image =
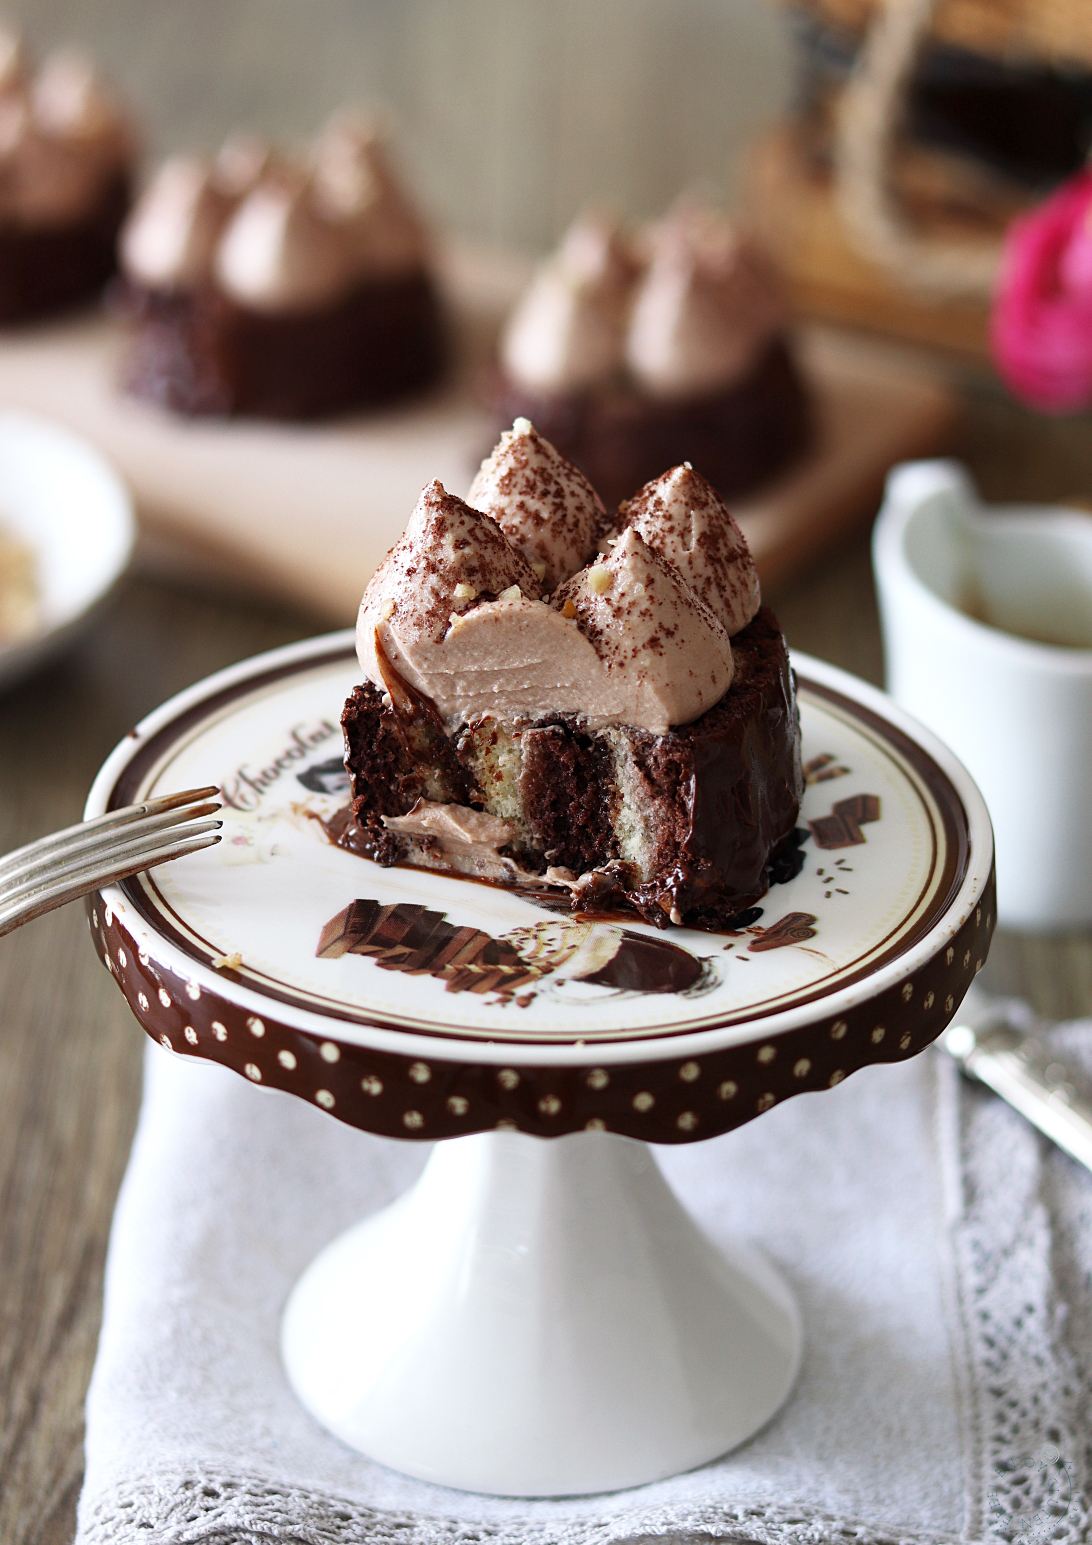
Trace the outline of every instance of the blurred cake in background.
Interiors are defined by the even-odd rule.
[[[797,460],[809,445],[809,400],[787,338],[786,314],[777,275],[762,253],[717,211],[682,202],[658,223],[631,236],[604,218],[583,217],[570,229],[556,252],[541,265],[504,327],[492,396],[499,426],[524,416],[585,473],[611,507],[669,465],[690,461],[724,495],[733,497],[752,490]]]
[[[445,326],[430,266],[430,244],[424,225],[390,169],[382,137],[371,118],[345,111],[336,116],[302,156],[285,155],[250,137],[231,138],[213,161],[183,155],[166,161],[134,209],[121,235],[122,307],[135,326],[123,380],[128,391],[182,413],[306,419],[389,401],[432,383],[443,367]]]
[[[0,29],[0,323],[23,322],[63,311],[95,298],[115,271],[117,235],[129,206],[134,139],[126,116],[89,61],[69,50],[51,55],[35,72],[17,35]]]

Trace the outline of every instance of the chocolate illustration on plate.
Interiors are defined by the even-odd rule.
[[[807,785],[829,781],[849,774],[851,769],[839,763],[831,753],[822,753],[803,763],[802,771]]]
[[[478,929],[449,923],[444,913],[413,903],[385,904],[366,898],[355,900],[322,928],[316,955],[330,960],[350,953],[371,957],[381,969],[442,979],[448,992],[498,993],[500,1000],[527,1006],[544,978],[553,977],[556,984],[574,981],[624,992],[699,995],[716,985],[715,965],[662,938],[645,936],[617,926],[558,918],[514,929],[497,938]]]
[[[345,767],[343,755],[338,756],[312,765],[304,771],[297,774],[297,781],[310,792],[323,795],[349,795],[349,777]]]
[[[816,926],[817,918],[814,914],[795,911],[785,915],[767,928],[752,930],[756,935],[747,946],[748,952],[762,952],[803,943],[817,935]]]
[[[817,847],[830,850],[863,844],[868,840],[860,828],[865,824],[879,821],[881,817],[881,802],[878,796],[870,794],[858,794],[834,804],[830,815],[809,820],[807,824]]]

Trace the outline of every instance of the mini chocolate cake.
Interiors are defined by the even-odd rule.
[[[759,600],[757,578],[741,534],[711,486],[688,466],[676,467],[641,490],[610,524],[592,487],[529,424],[519,421],[479,472],[466,505],[435,483],[424,491],[405,534],[372,579],[362,602],[357,649],[366,678],[346,702],[343,719],[352,804],[333,831],[339,843],[378,862],[434,868],[517,887],[587,916],[630,911],[660,926],[724,927],[798,866],[795,829],[803,787],[793,681],[777,619]]]
[[[133,339],[124,370],[124,384],[131,393],[182,413],[305,419],[387,402],[430,384],[443,368],[445,339],[441,306],[428,264],[428,244],[422,226],[391,175],[379,138],[371,124],[340,115],[317,140],[306,163],[287,161],[253,140],[230,140],[213,165],[182,156],[167,162],[134,211],[122,238],[123,285],[118,306],[133,322]]]
[[[537,275],[508,321],[490,394],[499,425],[524,415],[585,474],[612,505],[667,466],[689,459],[726,498],[746,494],[798,461],[811,442],[811,418],[808,394],[790,348],[778,283],[764,257],[709,211],[682,205],[638,242],[627,241],[616,228],[589,218],[578,222]]]
[[[86,60],[69,53],[55,54],[33,78],[26,68],[17,40],[0,34],[0,323],[31,321],[81,305],[97,296],[116,270],[116,243],[130,203],[130,166],[133,156],[132,138],[124,117]]]
[[[773,339],[740,381],[716,393],[659,402],[621,387],[577,394],[554,395],[531,392],[503,376],[494,385],[493,401],[502,422],[525,415],[614,502],[619,502],[623,491],[654,478],[656,469],[686,459],[703,468],[711,483],[727,498],[746,494],[797,460],[809,439],[809,405],[803,385],[784,339]]]
[[[268,314],[240,305],[211,287],[183,296],[131,291],[124,305],[136,328],[125,371],[125,386],[135,395],[184,414],[239,415],[298,420],[334,415],[347,409],[389,402],[429,384],[441,369],[444,349],[443,323],[437,295],[429,277],[423,273],[366,281],[332,304],[317,310]]]

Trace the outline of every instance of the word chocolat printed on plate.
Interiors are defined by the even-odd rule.
[[[233,774],[221,780],[222,796],[228,806],[241,812],[252,812],[257,809],[272,785],[323,742],[340,735],[339,727],[324,718],[311,728],[302,723],[294,726],[288,731],[288,742],[270,762],[256,772],[252,771],[246,762],[238,766]]]

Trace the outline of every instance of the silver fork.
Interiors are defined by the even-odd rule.
[[[102,886],[217,843],[222,822],[213,817],[222,808],[218,787],[210,786],[143,801],[78,824],[17,849],[0,859],[0,937],[30,920]]]
[[[972,985],[955,1019],[938,1042],[960,1065],[965,1073],[990,1087],[1072,1157],[1092,1171],[1092,1104],[1083,1095],[1067,1068],[1036,1034],[1014,1025],[1014,1019],[1024,1028],[1032,1018],[1026,1006],[1017,1000],[993,999]]]

